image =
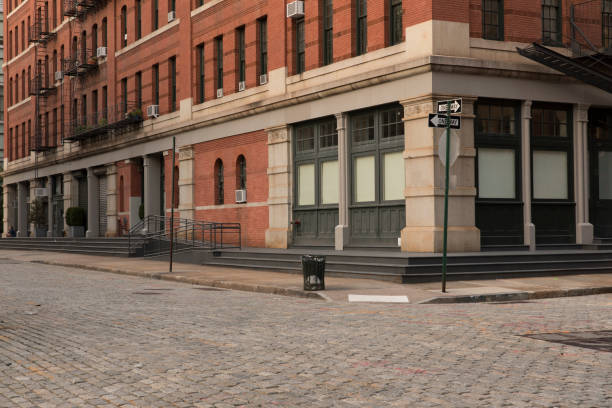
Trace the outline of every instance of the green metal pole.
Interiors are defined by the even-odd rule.
[[[449,183],[450,142],[451,104],[448,100],[447,105],[446,142],[445,167],[445,184],[444,207],[444,218],[443,241],[443,254],[442,277],[442,292],[445,293],[446,291],[447,258],[447,245],[448,223],[448,205]]]
[[[171,206],[170,229],[170,243],[169,266],[169,273],[172,273],[173,269],[174,231],[174,205],[175,187],[174,183],[175,175],[175,161],[176,143],[175,136],[173,136],[172,141],[172,154],[171,158],[172,162],[171,167],[172,170],[171,175],[172,179],[171,198]]]

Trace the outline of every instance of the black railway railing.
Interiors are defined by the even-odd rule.
[[[133,102],[129,102],[110,106],[97,112],[85,114],[80,113],[73,115],[73,119],[69,120],[68,127],[68,135],[64,140],[71,141],[82,140],[94,136],[104,134],[110,131],[116,131],[138,125],[143,121],[143,115],[140,106]]]

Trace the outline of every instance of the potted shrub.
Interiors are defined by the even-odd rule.
[[[69,236],[74,238],[75,237],[85,237],[85,231],[84,227],[85,223],[85,209],[78,207],[69,207],[66,212],[66,224],[70,227]]]
[[[34,237],[47,237],[47,215],[43,203],[41,199],[37,198],[30,204],[29,213],[29,222],[34,225]]]
[[[141,109],[137,108],[135,108],[126,114],[126,117],[131,120],[138,120],[142,119],[142,113]]]

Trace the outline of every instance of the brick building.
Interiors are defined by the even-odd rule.
[[[27,205],[38,197],[48,209],[48,236],[62,236],[68,229],[63,218],[67,208],[79,206],[87,209],[87,236],[118,236],[138,221],[141,204],[145,215],[167,215],[173,205],[181,218],[241,223],[243,245],[280,248],[296,245],[324,245],[342,247],[400,246],[405,251],[440,252],[442,243],[444,169],[437,156],[440,131],[428,127],[428,114],[435,111],[437,99],[463,97],[462,129],[456,134],[460,155],[451,170],[449,250],[476,251],[483,246],[568,242],[585,243],[612,233],[612,94],[518,54],[517,49],[526,49],[535,41],[564,56],[583,56],[587,44],[598,57],[612,46],[612,0],[594,0],[579,8],[570,0],[319,0],[200,0],[196,1],[10,0],[6,5],[4,76],[8,84],[5,115],[4,230],[13,225],[20,236],[28,236]],[[178,155],[172,163],[172,137],[176,137]],[[237,200],[236,190],[246,190],[246,200]],[[173,182],[178,193],[171,197]]]

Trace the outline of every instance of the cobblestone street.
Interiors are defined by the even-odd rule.
[[[612,296],[606,295],[513,303],[437,305],[350,304],[203,288],[183,284],[74,269],[0,260],[0,407],[132,407],[332,407],[498,407],[612,407]],[[567,342],[580,343],[586,347],[575,347]]]

